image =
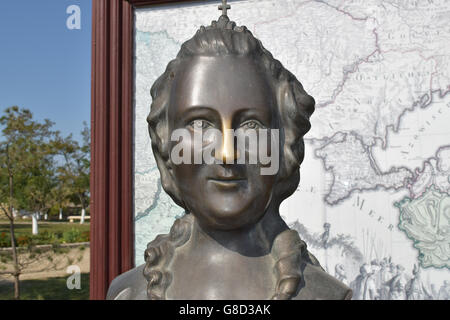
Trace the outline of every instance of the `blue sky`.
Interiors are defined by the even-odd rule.
[[[41,120],[47,118],[55,122],[55,129],[60,130],[65,136],[73,132],[75,139],[81,139],[80,131],[84,120],[89,124],[90,118],[91,34],[91,0],[0,0],[0,115],[8,107],[15,105],[31,110],[36,119]],[[81,30],[68,30],[66,22],[70,15],[65,12],[70,5],[78,5],[81,10]]]

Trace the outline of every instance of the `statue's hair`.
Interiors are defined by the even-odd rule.
[[[174,254],[174,250],[188,241],[192,232],[193,216],[189,214],[184,215],[181,219],[177,219],[171,228],[169,234],[165,235],[159,235],[151,242],[147,245],[147,249],[144,256],[146,263],[143,273],[148,282],[147,291],[148,298],[152,300],[158,300],[165,299],[166,290],[170,284],[172,279],[172,275],[168,270],[168,265],[171,261]]]
[[[257,63],[266,71],[276,95],[278,111],[281,123],[280,137],[281,143],[284,147],[281,151],[281,163],[274,192],[272,199],[278,203],[272,203],[272,208],[278,208],[281,202],[292,194],[297,188],[300,178],[299,167],[304,158],[304,145],[303,136],[311,129],[309,119],[314,110],[315,100],[306,93],[301,84],[292,73],[285,69],[279,61],[273,58],[272,54],[264,48],[261,42],[244,26],[237,26],[225,16],[221,16],[218,21],[213,21],[211,26],[200,28],[193,38],[183,43],[177,57],[169,63],[164,73],[156,80],[151,89],[152,102],[150,114],[147,119],[149,126],[149,132],[152,142],[152,148],[161,176],[161,182],[164,189],[178,205],[187,210],[171,172],[171,163],[169,153],[169,135],[167,113],[170,96],[171,86],[180,65],[196,56],[214,56],[233,55],[252,58]],[[146,253],[146,261],[147,265],[144,273],[149,282],[148,295],[155,298],[164,298],[164,293],[171,280],[165,268],[171,259],[174,249],[186,242],[189,238],[191,229],[186,226],[185,222],[190,221],[187,214],[185,218],[177,221],[173,226],[169,235],[159,236],[149,244]],[[291,239],[290,246],[292,250],[284,249],[285,255],[278,255],[277,270],[279,280],[276,298],[285,298],[290,297],[294,294],[293,289],[297,290],[301,275],[295,273],[300,271],[299,258],[302,253],[303,244],[306,253],[306,246],[303,241],[298,242]],[[159,271],[152,267],[163,255],[165,262],[158,266]]]

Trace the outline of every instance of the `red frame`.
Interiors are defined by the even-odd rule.
[[[187,2],[183,0],[93,0],[92,23],[92,53],[91,120],[92,151],[91,158],[91,237],[90,298],[96,300],[105,299],[109,284],[118,275],[134,267],[133,170],[133,121],[134,107],[133,103],[134,11],[137,7],[176,2]]]

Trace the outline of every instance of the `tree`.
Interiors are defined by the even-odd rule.
[[[15,106],[5,110],[5,115],[0,118],[0,124],[3,128],[0,144],[0,203],[8,203],[7,209],[1,206],[2,210],[9,220],[14,270],[12,274],[14,278],[14,299],[20,299],[19,279],[21,270],[17,254],[13,208],[36,208],[40,210],[45,207],[48,200],[46,193],[49,189],[52,182],[51,175],[52,154],[51,141],[54,134],[51,130],[53,123],[47,119],[42,123],[33,120],[32,113],[28,110]]]
[[[68,196],[71,202],[79,204],[85,211],[89,204],[90,170],[90,131],[85,122],[84,123],[84,127],[81,133],[82,133],[83,141],[81,147],[78,142],[72,139],[72,134],[65,138],[60,137],[59,133],[57,134],[54,145],[56,152],[62,156],[64,160],[63,165],[58,167],[58,178],[61,184],[67,186]]]
[[[61,213],[64,207],[66,207],[69,203],[70,202],[69,197],[71,192],[71,188],[69,182],[62,174],[58,167],[57,172],[57,179],[56,184],[52,190],[51,189],[51,194],[53,201],[54,205],[58,210]]]
[[[23,194],[27,201],[27,207],[34,212],[37,212],[41,214],[45,213],[53,204],[52,190],[56,187],[57,183],[54,166],[54,150],[51,145],[51,141],[43,142],[36,146],[33,154],[30,158],[29,165],[27,169],[28,174],[27,179],[27,184],[23,190]],[[51,139],[51,136],[47,137]]]

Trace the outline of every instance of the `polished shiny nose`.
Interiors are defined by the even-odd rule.
[[[222,128],[222,143],[220,149],[215,154],[215,158],[218,160],[222,160],[223,163],[236,163],[235,159],[238,159],[239,155],[234,142],[234,132],[231,125],[231,121],[223,121]]]

